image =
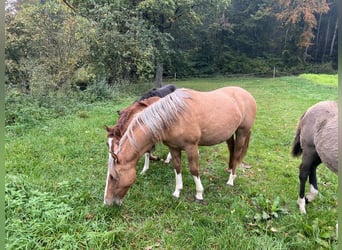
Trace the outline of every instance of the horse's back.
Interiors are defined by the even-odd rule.
[[[198,112],[199,115],[205,117],[212,116],[216,117],[222,115],[228,119],[230,119],[233,117],[241,121],[247,118],[251,119],[253,123],[256,113],[256,102],[253,96],[247,91],[242,88],[233,86],[231,87],[226,87],[207,92],[203,92],[186,89],[188,90],[185,90],[191,93],[191,99],[193,102],[192,106],[193,104],[197,108],[192,110],[195,112]]]
[[[188,107],[191,112],[185,116],[182,127],[188,127],[191,132],[189,136],[196,133],[200,134],[199,145],[213,145],[225,141],[234,134],[234,133],[238,128],[242,128],[246,129],[246,132],[250,130],[254,122],[256,113],[256,103],[252,95],[244,89],[237,87],[226,87],[207,92],[203,92],[187,89],[182,89],[190,94],[190,98],[187,99]]]

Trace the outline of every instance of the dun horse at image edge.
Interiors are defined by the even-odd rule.
[[[199,173],[198,146],[210,146],[226,142],[229,150],[229,168],[231,172],[227,184],[233,186],[236,175],[236,168],[242,161],[247,151],[252,128],[256,115],[256,102],[252,95],[244,89],[237,87],[225,87],[209,92],[201,92],[189,89],[179,89],[147,107],[133,118],[117,147],[108,139],[109,152],[108,169],[104,199],[104,203],[108,205],[115,203],[121,205],[124,197],[130,187],[134,183],[136,176],[136,165],[141,156],[157,142],[162,142],[169,147],[173,162],[176,179],[176,186],[173,195],[178,198],[183,187],[181,171],[181,150],[186,151],[189,167],[196,186],[196,200],[203,200],[203,188]]]
[[[322,101],[312,106],[301,116],[293,144],[292,155],[296,157],[302,155],[302,160],[300,165],[299,174],[300,185],[298,203],[301,213],[306,213],[305,206],[307,202],[311,202],[318,194],[318,187],[317,183],[316,170],[319,164],[324,163],[330,170],[336,174],[338,173],[338,104],[334,101]],[[310,189],[309,193],[305,197],[305,183],[309,177]]]

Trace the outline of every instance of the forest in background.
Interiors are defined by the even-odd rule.
[[[200,76],[240,74],[272,75],[274,67],[279,73],[294,74],[305,72],[322,73],[334,73],[337,68],[337,29],[338,21],[337,0],[195,0],[144,0],[122,0],[118,1],[100,0],[7,0],[5,25],[6,33],[5,63],[6,67],[6,86],[22,92],[41,95],[56,90],[85,89],[95,85],[111,86],[120,84],[150,81],[156,79],[156,84],[160,85],[162,77],[177,78]]]

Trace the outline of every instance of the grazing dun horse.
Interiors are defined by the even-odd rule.
[[[119,145],[119,141],[126,131],[129,124],[135,115],[136,113],[140,112],[147,107],[161,98],[175,91],[177,86],[170,84],[158,88],[154,88],[150,90],[144,94],[130,106],[121,111],[118,111],[119,117],[116,125],[112,127],[105,126],[107,133],[107,142],[114,145],[114,149]],[[158,157],[153,157],[150,153],[153,147],[145,153],[145,159],[144,166],[141,172],[141,174],[145,173],[149,168],[150,158],[158,160]],[[171,159],[171,154],[169,153],[164,163],[169,163]]]
[[[252,128],[256,114],[256,102],[252,95],[244,89],[237,87],[225,87],[209,92],[201,92],[189,89],[179,89],[149,106],[135,116],[120,141],[118,148],[115,148],[111,142],[108,143],[110,155],[108,163],[108,171],[104,199],[104,203],[108,205],[115,203],[121,205],[122,201],[130,186],[134,183],[136,176],[136,165],[140,157],[154,144],[159,141],[168,146],[171,153],[176,177],[176,186],[173,196],[178,198],[183,185],[181,171],[181,151],[185,150],[188,162],[196,187],[196,193],[195,197],[198,201],[203,199],[203,187],[200,179],[199,170],[198,146],[212,146],[226,141],[230,152],[229,167],[231,173],[227,184],[233,186],[236,175],[236,166],[241,162],[247,151]]]
[[[328,168],[336,174],[338,173],[338,106],[336,101],[322,101],[309,108],[301,117],[297,129],[292,148],[292,155],[295,157],[302,155],[302,161],[300,165],[299,172],[300,187],[299,190],[299,197],[297,201],[301,213],[306,213],[305,204],[312,201],[318,195],[318,189],[316,173],[317,166],[323,162]],[[305,192],[305,183],[309,177],[310,191],[304,198]]]

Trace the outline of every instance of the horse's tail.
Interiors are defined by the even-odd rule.
[[[301,155],[303,151],[301,146],[300,143],[301,126],[302,118],[303,118],[305,113],[301,116],[297,129],[296,133],[292,146],[292,152],[291,152],[293,157],[297,157]]]

